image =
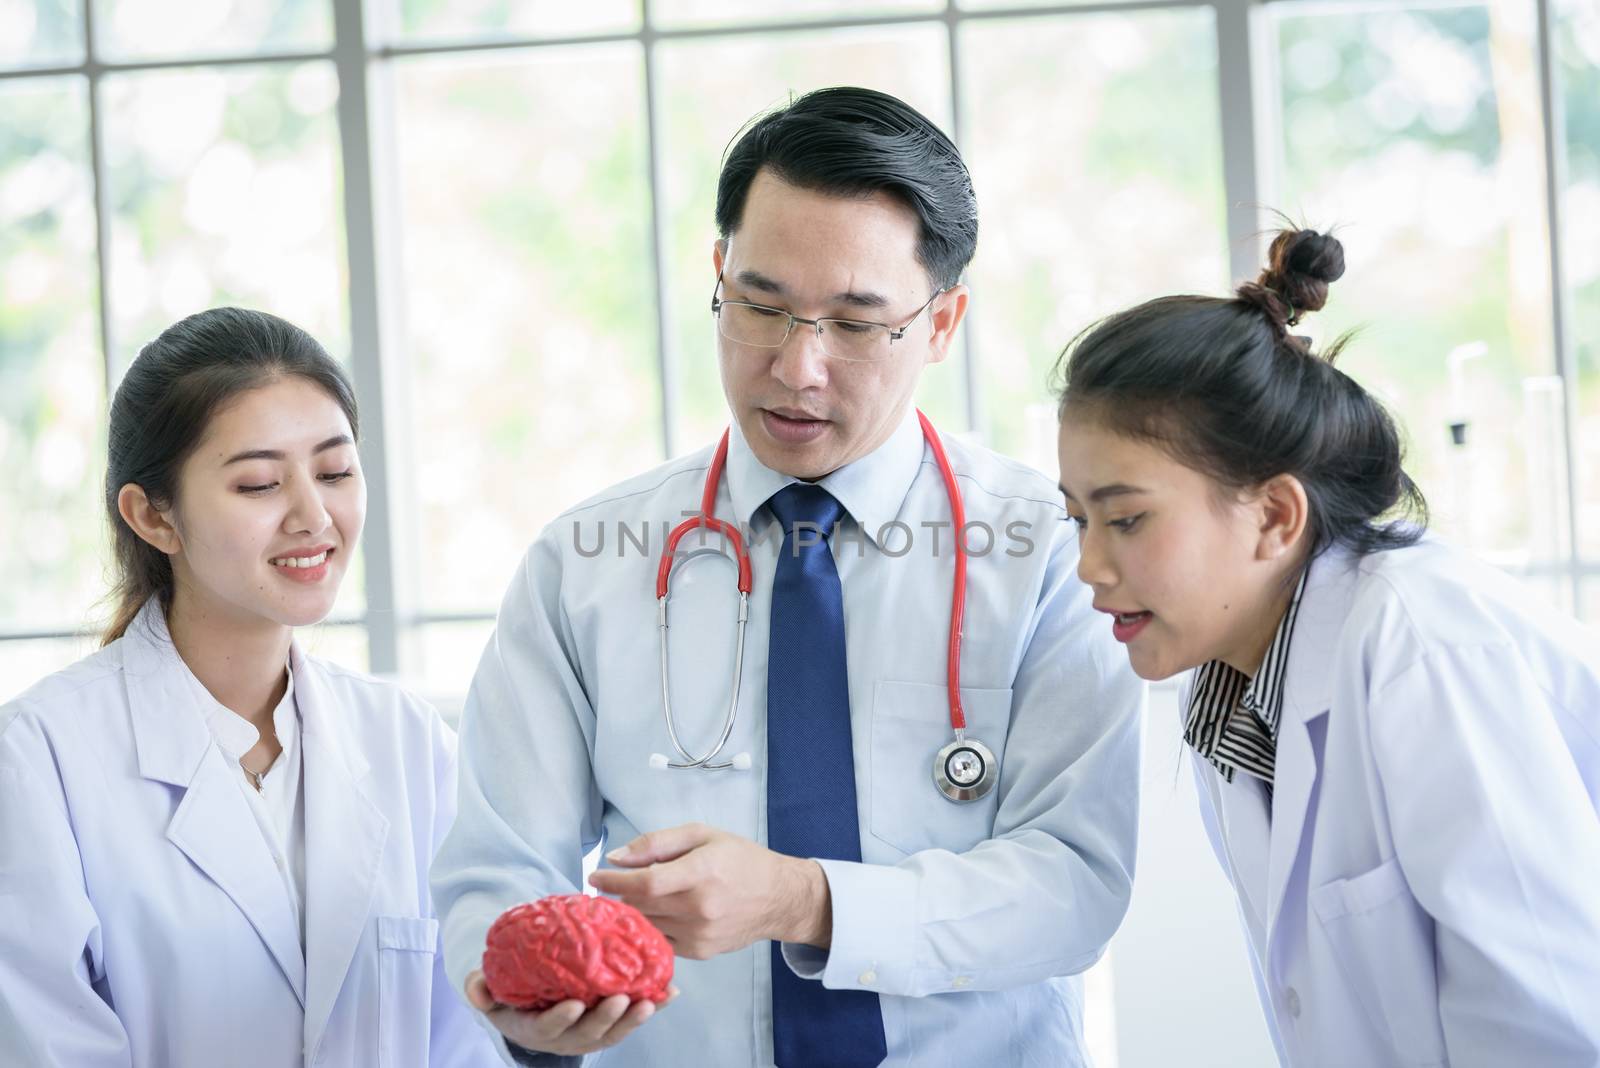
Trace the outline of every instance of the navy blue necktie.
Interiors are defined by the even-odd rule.
[[[827,541],[844,509],[824,488],[797,482],[776,493],[767,503],[785,531],[772,592],[767,699],[767,845],[776,852],[799,857],[861,861],[841,589],[835,562]],[[819,981],[798,978],[782,958],[780,943],[771,942],[773,1040],[778,1068],[864,1068],[880,1064],[887,1056],[879,996],[869,991],[829,990]]]

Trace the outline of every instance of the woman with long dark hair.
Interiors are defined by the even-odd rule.
[[[327,616],[357,545],[365,514],[354,395],[343,371],[307,333],[269,314],[221,307],[183,319],[143,348],[112,401],[106,495],[117,561],[112,619],[99,652],[43,680],[0,711],[0,997],[17,1026],[0,1027],[0,1063],[35,1066],[235,1066],[499,1064],[484,1032],[443,977],[426,869],[455,809],[454,735],[430,707],[398,688],[304,654],[292,632]]]
[[[1600,639],[1490,568],[1424,532],[1422,496],[1403,469],[1398,430],[1379,402],[1333,364],[1339,344],[1319,353],[1295,329],[1301,317],[1320,308],[1345,267],[1340,242],[1316,231],[1286,229],[1272,242],[1268,269],[1230,298],[1163,297],[1091,327],[1064,356],[1059,446],[1063,493],[1080,538],[1079,572],[1140,676],[1153,681],[1184,673],[1179,705],[1208,835],[1237,895],[1261,1001],[1285,1065],[1597,1065],[1600,1049]]]

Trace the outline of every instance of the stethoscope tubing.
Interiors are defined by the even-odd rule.
[[[964,501],[940,437],[926,415],[918,409],[917,414],[924,435],[943,479],[952,513],[955,558],[947,655],[947,681],[951,725],[958,741],[964,738],[966,720],[960,694],[961,649],[963,637],[967,566]]]
[[[692,756],[679,740],[670,706],[670,686],[668,672],[668,641],[667,598],[664,594],[658,600],[658,624],[664,717],[670,740],[683,762],[668,762],[667,767],[673,769],[703,768],[707,770],[726,770],[735,766],[733,761],[712,763],[726,745],[734,727],[742,678],[742,666],[748,615],[749,594],[741,590],[739,604],[735,655],[733,664],[730,697],[719,739],[712,749],[699,758]]]
[[[751,560],[738,529],[714,515],[715,500],[727,459],[732,428],[725,430],[713,455],[702,494],[700,511],[672,529],[659,562],[655,590],[658,608],[659,655],[664,719],[670,740],[681,760],[662,763],[662,757],[652,756],[652,765],[675,769],[721,770],[748,767],[748,758],[742,754],[733,761],[716,761],[730,738],[736,721],[752,579]],[[738,585],[740,596],[731,694],[718,741],[705,755],[697,758],[686,749],[677,734],[670,703],[668,632],[669,580],[679,541],[693,530],[702,529],[722,534],[732,545],[739,572]],[[966,588],[967,563],[964,504],[959,486],[938,432],[924,413],[917,410],[918,422],[944,482],[954,525],[955,560],[947,651],[947,681],[950,723],[958,746],[965,741],[966,720],[960,694],[960,674]]]

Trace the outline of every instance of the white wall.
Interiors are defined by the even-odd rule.
[[[1134,893],[1129,914],[1109,953],[1115,1005],[1116,1068],[1269,1068],[1277,1064],[1251,979],[1232,892],[1208,844],[1198,814],[1193,777],[1182,751],[1174,687],[1152,688],[1144,749],[1141,822]]]

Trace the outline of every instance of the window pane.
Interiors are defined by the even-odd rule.
[[[1309,331],[1323,344],[1345,329],[1361,327],[1339,366],[1390,403],[1410,438],[1409,469],[1428,495],[1438,529],[1510,564],[1547,562],[1547,533],[1564,527],[1560,501],[1530,493],[1530,473],[1549,458],[1526,446],[1549,392],[1525,379],[1552,375],[1548,246],[1541,202],[1543,147],[1530,7],[1509,3],[1448,8],[1327,10],[1305,15],[1286,5],[1273,6],[1282,79],[1283,181],[1279,202],[1310,226],[1340,225],[1348,272],[1332,289],[1328,310],[1308,320]],[[1451,423],[1466,423],[1465,445],[1452,445]]]
[[[353,670],[366,671],[369,665],[369,650],[366,626],[355,624],[329,624],[325,623],[298,629],[296,639],[304,652]]]
[[[177,319],[210,306],[231,303],[271,311],[303,327],[337,355],[347,351],[344,258],[336,104],[337,86],[331,63],[108,75],[104,85],[106,154],[112,215],[111,303],[119,369],[124,367],[141,345]]]
[[[1567,181],[1562,207],[1564,268],[1569,292],[1568,343],[1575,354],[1579,374],[1577,447],[1580,533],[1583,557],[1600,565],[1600,5],[1590,0],[1565,0],[1557,6],[1554,53],[1564,115]],[[1600,607],[1589,618],[1600,619]]]
[[[0,0],[0,68],[53,65],[82,62],[84,48],[80,0]]]
[[[1132,0],[955,0],[957,6],[966,11],[981,11],[999,9],[1021,9],[1041,7],[1057,7],[1083,4],[1113,2],[1132,2]]]
[[[505,0],[387,0],[397,16],[398,35],[404,39],[438,40],[456,38],[546,38],[634,30],[640,25],[639,0],[591,0],[585,3],[509,3]]]
[[[1538,606],[1543,606],[1546,610],[1568,614],[1576,614],[1577,610],[1573,603],[1573,584],[1570,572],[1564,566],[1551,569],[1543,569],[1536,573],[1514,576],[1535,600]]]
[[[1175,292],[1222,293],[1227,279],[1225,209],[1221,170],[1213,22],[1207,9],[1168,12],[1056,17],[974,23],[962,29],[963,78],[969,101],[968,142],[980,207],[980,242],[973,278],[978,367],[990,441],[996,447],[1052,473],[1056,465],[1048,376],[1064,344],[1089,322],[1138,301]]]
[[[403,646],[403,659],[407,667],[404,683],[436,705],[452,723],[459,718],[459,711],[494,626],[493,618],[479,621],[426,624],[412,629],[406,636]]]
[[[79,638],[61,639],[25,639],[0,640],[0,704],[6,703],[47,675],[66,667],[91,653],[99,647],[98,639],[87,635]]]
[[[494,610],[525,547],[555,514],[611,483],[660,461],[660,399],[650,247],[641,54],[635,44],[535,50],[489,60],[433,57],[395,64],[405,263],[404,310],[411,407],[406,425],[410,456],[394,463],[415,498],[421,603],[427,611]]]
[[[0,82],[0,222],[0,518],[0,620],[9,628],[71,629],[84,624],[95,601],[105,593],[101,564],[105,535],[98,490],[104,471],[104,372],[95,307],[95,227],[88,155],[86,86],[79,78]]]
[[[830,19],[879,17],[889,15],[939,12],[945,8],[944,0],[790,0],[781,3],[768,0],[753,4],[745,0],[654,0],[652,7],[652,22],[663,28],[714,26],[742,23],[775,23]]]
[[[360,617],[366,610],[365,587],[365,553],[358,550],[351,558],[329,618],[336,619],[351,619]],[[378,447],[378,443],[369,438],[362,441],[358,447],[363,454],[370,454],[372,450]],[[366,662],[365,639],[363,638],[363,659],[359,664],[348,665],[365,670]],[[369,522],[379,521],[377,516],[368,515]]]
[[[117,60],[324,50],[333,44],[332,0],[209,0],[200,4],[190,0],[94,0],[96,46],[99,58]]]
[[[679,452],[691,451],[714,440],[729,420],[716,363],[716,333],[708,305],[716,278],[711,266],[715,192],[723,151],[749,118],[806,91],[829,85],[861,85],[897,95],[949,130],[950,97],[945,31],[941,25],[912,25],[903,27],[814,32],[662,43],[659,47],[658,88],[663,127],[659,149],[663,176],[660,191],[667,222],[666,265],[679,401],[676,441]],[[960,358],[928,370],[919,399],[945,430],[965,429],[959,403]]]

